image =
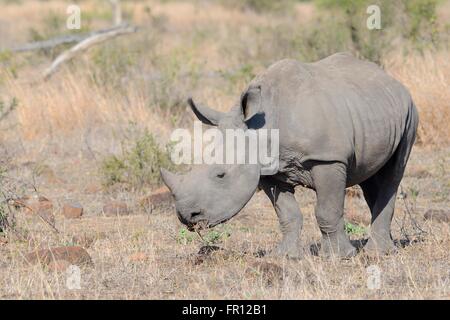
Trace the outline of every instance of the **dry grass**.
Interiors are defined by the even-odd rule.
[[[417,55],[413,54],[405,57],[400,54],[390,59],[386,62],[388,72],[405,85],[410,91],[419,111],[420,121],[418,135],[418,141],[423,144],[430,145],[448,145],[450,142],[450,113],[450,53],[446,51],[442,52],[427,52],[423,55]]]
[[[260,192],[235,219],[215,230],[230,233],[216,244],[223,248],[208,255],[197,255],[202,243],[194,234],[192,240],[180,239],[182,227],[171,210],[161,210],[149,213],[138,202],[148,190],[129,192],[120,187],[105,189],[101,187],[98,170],[102,157],[120,151],[122,140],[128,137],[130,123],[149,130],[164,144],[174,126],[188,126],[191,116],[180,102],[190,95],[221,110],[229,108],[252,76],[285,53],[293,53],[285,27],[305,28],[315,20],[316,10],[312,3],[301,3],[285,16],[260,14],[208,3],[207,14],[198,2],[177,2],[141,1],[127,3],[124,10],[132,22],[141,26],[141,32],[128,38],[117,38],[109,46],[94,48],[63,68],[47,82],[36,81],[39,73],[50,63],[51,55],[40,53],[17,55],[0,70],[0,99],[7,102],[16,97],[19,106],[0,124],[0,145],[13,159],[8,174],[26,183],[22,193],[34,194],[30,184],[54,202],[57,213],[68,199],[75,199],[83,205],[86,215],[80,220],[66,220],[57,214],[56,225],[60,233],[55,235],[41,220],[18,214],[18,227],[27,233],[25,239],[11,237],[5,245],[0,237],[0,298],[59,299],[63,298],[104,299],[187,298],[206,299],[229,298],[313,299],[346,298],[369,299],[450,298],[449,250],[450,244],[449,225],[422,219],[426,209],[448,209],[450,189],[450,134],[448,125],[450,118],[450,77],[449,52],[444,50],[428,51],[424,54],[392,54],[383,60],[386,70],[409,88],[420,112],[419,144],[415,149],[402,187],[407,196],[406,200],[399,199],[393,224],[395,239],[405,245],[397,255],[369,259],[361,254],[349,261],[327,260],[311,254],[309,248],[321,239],[313,214],[315,195],[310,191],[299,189],[296,196],[306,218],[302,239],[305,249],[304,260],[295,261],[256,257],[255,253],[272,248],[280,238],[277,219],[269,202]],[[29,266],[22,256],[33,249],[72,244],[72,235],[86,235],[95,241],[88,249],[95,266],[82,269],[82,290],[69,290],[66,286],[66,275],[40,266]],[[66,1],[27,1],[20,5],[2,6],[0,47],[28,41],[29,28],[43,29],[48,11],[65,13]],[[349,196],[346,203],[346,218],[367,227],[368,211],[363,199]],[[102,217],[102,206],[113,198],[123,201],[131,208],[131,215],[118,218]],[[94,29],[108,25],[96,0],[79,2],[93,19],[88,25]],[[381,289],[368,290],[366,267],[375,264],[382,270]],[[420,237],[415,236],[417,230],[411,224],[411,216],[427,233]],[[450,5],[441,5],[440,20],[448,16]],[[366,237],[352,235],[354,240]]]
[[[58,186],[64,191],[56,193],[58,187],[53,184],[41,182],[39,190],[45,194],[51,194],[58,211],[67,196],[75,197],[85,206],[86,216],[80,220],[67,220],[57,215],[56,225],[61,234],[53,234],[47,226],[38,220],[19,215],[19,225],[28,231],[28,241],[14,241],[0,247],[0,281],[2,298],[38,298],[53,299],[68,298],[99,299],[110,298],[133,299],[189,298],[204,299],[235,298],[248,299],[390,299],[397,298],[406,299],[449,298],[450,288],[448,264],[450,240],[449,225],[445,223],[431,222],[423,219],[423,213],[429,208],[449,208],[449,149],[434,153],[431,158],[427,150],[415,149],[410,166],[402,187],[407,196],[405,201],[399,199],[393,224],[394,238],[405,246],[398,254],[371,259],[361,254],[349,261],[329,260],[312,255],[308,248],[320,240],[320,234],[313,213],[315,196],[313,192],[301,189],[296,194],[306,219],[302,237],[306,253],[302,261],[295,261],[256,257],[254,253],[272,248],[280,238],[277,220],[269,201],[262,193],[258,193],[240,214],[228,224],[215,228],[220,232],[226,231],[231,236],[222,238],[217,244],[223,249],[206,256],[196,254],[203,243],[193,234],[191,243],[180,237],[181,226],[172,211],[156,211],[149,214],[137,205],[139,195],[117,191],[115,196],[127,202],[132,209],[132,215],[118,218],[100,217],[101,205],[111,197],[111,193],[102,191],[93,193],[82,191],[91,178],[80,174],[87,171],[85,167],[65,173],[64,168],[73,167],[75,163],[62,163],[53,169],[70,181]],[[65,284],[66,276],[65,272],[56,272],[40,266],[29,266],[21,257],[32,249],[71,244],[72,235],[84,234],[95,240],[88,249],[95,266],[82,269],[81,290],[68,290]],[[368,290],[366,267],[376,264],[381,270],[381,288],[376,290]],[[347,198],[346,211],[368,217],[368,210],[362,198]],[[411,210],[412,217],[427,233],[420,237],[415,236],[417,230],[412,227],[405,208]],[[420,191],[416,199],[413,194],[418,187]],[[428,173],[416,176],[419,169]],[[365,236],[351,236],[356,240]],[[409,235],[411,242],[407,241],[405,234]]]

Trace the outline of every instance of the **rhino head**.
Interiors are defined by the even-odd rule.
[[[228,220],[238,213],[247,203],[256,191],[260,178],[261,169],[259,164],[225,164],[197,165],[188,173],[180,175],[161,169],[161,177],[174,196],[177,216],[181,222],[187,226],[189,230],[213,227]],[[240,102],[227,113],[222,113],[207,107],[195,104],[192,99],[188,100],[190,107],[199,120],[208,125],[215,126],[220,130],[231,129],[238,129],[249,130],[249,120],[258,114],[258,105],[260,101],[260,88],[247,90],[241,97]]]

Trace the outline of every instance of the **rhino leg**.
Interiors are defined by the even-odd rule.
[[[260,185],[271,201],[278,217],[282,234],[282,240],[271,253],[271,255],[284,256],[295,259],[301,258],[302,255],[302,251],[300,243],[300,235],[303,223],[303,217],[294,196],[294,187],[282,185],[270,178],[261,179]]]
[[[392,239],[390,226],[393,215],[397,191],[397,187],[388,184],[390,178],[388,178],[378,174],[360,184],[364,194],[367,203],[371,211],[372,217],[370,235],[369,239],[364,249],[367,253],[374,254],[385,254],[396,251],[396,248]]]
[[[311,172],[317,196],[317,202],[315,210],[315,215],[321,231],[322,235],[321,251],[324,256],[336,256],[346,258],[354,256],[356,252],[344,230],[344,221],[343,214],[345,193],[346,181],[346,168],[343,164],[337,163],[330,163],[322,164],[314,165]]]
[[[391,222],[393,217],[397,191],[404,173],[407,161],[409,157],[415,136],[414,126],[411,126],[409,132],[404,136],[392,158],[372,177],[360,184],[362,189],[367,203],[371,211],[372,216],[370,237],[368,242],[364,248],[365,252],[372,253],[385,254],[396,250],[391,234]]]

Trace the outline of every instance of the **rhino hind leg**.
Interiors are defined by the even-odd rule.
[[[352,246],[344,229],[344,221],[343,214],[345,193],[346,181],[346,168],[343,164],[337,163],[321,163],[313,167],[311,172],[317,196],[317,202],[315,210],[316,218],[322,235],[321,250],[321,254],[325,256],[332,256],[346,258],[356,255],[356,248]]]
[[[367,253],[386,254],[397,251],[397,249],[393,241],[391,233],[391,223],[394,213],[397,191],[404,173],[405,169],[415,137],[415,130],[411,129],[402,139],[396,151],[390,160],[372,177],[360,184],[364,194],[364,196],[372,214],[370,235],[367,243],[364,248]]]
[[[364,196],[369,207],[372,215],[370,233],[369,239],[363,250],[370,254],[386,254],[397,251],[391,235],[391,223],[394,212],[395,203],[398,185],[397,187],[388,184],[390,179],[382,175],[376,175],[360,184],[364,194]]]
[[[302,257],[302,248],[300,244],[300,235],[303,223],[303,217],[294,196],[294,188],[289,186],[285,186],[274,180],[269,178],[261,179],[260,186],[271,201],[278,217],[282,234],[282,240],[270,254],[276,256],[282,256],[294,259],[298,259]]]

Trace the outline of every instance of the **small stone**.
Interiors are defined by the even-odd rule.
[[[117,216],[128,215],[129,213],[128,207],[125,203],[117,201],[112,201],[103,206],[103,211],[104,215],[109,216]]]
[[[65,260],[54,260],[56,261],[51,261],[48,265],[48,269],[52,271],[60,272],[64,272],[70,267],[71,263]]]
[[[430,220],[438,222],[450,222],[450,211],[446,210],[438,209],[430,209],[424,214],[424,218],[427,220]]]
[[[76,219],[81,218],[81,217],[83,214],[83,207],[78,203],[68,203],[64,205],[63,208],[62,212],[64,217],[68,219]]]
[[[38,196],[40,197],[35,197],[29,200],[25,203],[25,207],[24,211],[26,215],[33,216],[39,216],[49,224],[54,225],[55,223],[55,218],[53,213],[54,207],[52,201],[47,198],[43,196]]]
[[[52,262],[60,260],[64,260],[72,265],[83,266],[88,265],[92,265],[92,261],[90,256],[87,251],[83,248],[79,246],[66,246],[62,247],[56,247],[48,249],[42,249],[33,251],[29,253],[25,256],[25,261],[31,264],[35,264],[39,263],[48,266]]]
[[[152,210],[158,208],[163,208],[171,206],[173,203],[173,198],[171,193],[167,187],[161,187],[161,188],[154,190],[150,195],[145,197],[140,200],[140,204],[143,206]]]

